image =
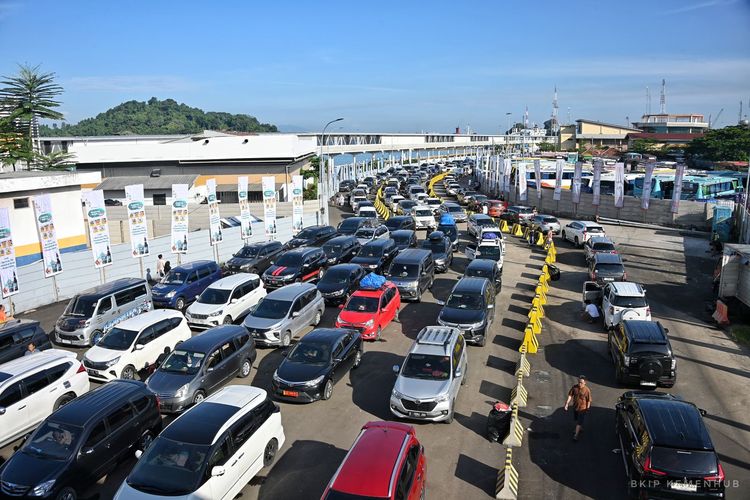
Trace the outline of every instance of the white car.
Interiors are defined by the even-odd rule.
[[[417,201],[418,197],[419,193],[426,194],[424,187],[417,185],[413,185],[415,186],[410,186],[408,189],[409,199]]]
[[[50,349],[16,359],[3,364],[0,385],[0,448],[31,432],[40,423],[60,407],[77,397],[89,391],[90,383],[84,367],[73,352],[54,349]]]
[[[562,239],[572,242],[577,246],[583,245],[587,240],[593,236],[606,236],[604,228],[600,225],[594,222],[586,221],[573,221],[564,226],[561,231],[561,235]]]
[[[359,189],[363,190],[366,194],[369,194],[370,190],[369,186],[366,184],[361,183],[357,185],[355,189]]]
[[[233,500],[261,469],[271,466],[285,441],[285,436],[279,408],[268,396],[266,391],[252,386],[230,385],[189,409],[165,428],[144,452],[135,452],[139,459],[114,496],[114,500],[207,500]]]
[[[421,204],[426,204],[426,201],[429,197],[430,196],[426,193],[417,193],[416,196],[416,201]]]
[[[461,186],[460,184],[453,182],[454,183],[450,183],[446,191],[449,195],[456,196],[458,191],[457,191]]]
[[[433,211],[429,207],[423,206],[417,206],[412,209],[412,216],[415,223],[416,229],[421,229],[434,230],[437,226]]]
[[[378,216],[377,211],[374,206],[364,206],[358,209],[357,216],[361,217],[373,219],[377,219]]]
[[[188,308],[185,315],[190,327],[194,329],[206,329],[223,324],[231,324],[239,319],[243,319],[252,307],[256,305],[267,293],[262,281],[257,274],[249,273],[239,273],[221,279],[208,286]]]
[[[584,283],[583,293],[584,307],[586,298],[597,304],[601,298],[601,309],[603,316],[605,328],[613,328],[623,320],[640,320],[651,321],[650,308],[645,296],[646,291],[641,284],[630,282],[611,282],[600,288],[593,282],[588,281]]]
[[[430,208],[436,214],[439,208],[442,203],[442,200],[438,198],[429,197],[424,200],[424,204]]]
[[[359,203],[363,202],[368,200],[365,196],[354,196],[352,197],[351,198],[351,205],[352,209],[355,213],[358,212],[359,208]]]
[[[120,378],[125,379],[135,379],[138,372],[155,364],[159,357],[168,349],[170,353],[180,343],[191,338],[192,334],[187,322],[180,311],[169,309],[159,309],[147,312],[119,323],[103,336],[99,342],[85,353],[82,360],[89,378],[96,381],[106,382]]]
[[[390,232],[387,226],[383,225],[380,225],[375,227],[369,226],[364,226],[357,230],[355,236],[360,244],[363,245],[371,241],[378,239],[390,239]]]
[[[397,212],[399,206],[399,202],[404,200],[405,199],[403,196],[399,195],[394,195],[391,199],[391,211],[395,213]]]

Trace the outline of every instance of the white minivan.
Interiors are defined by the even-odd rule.
[[[137,451],[138,461],[115,495],[115,500],[175,500],[233,500],[261,469],[271,466],[285,439],[279,407],[269,398],[265,390],[251,386],[230,385],[189,409],[166,427],[144,452]]]
[[[244,319],[250,309],[258,303],[267,293],[259,276],[253,273],[237,273],[214,282],[205,289],[188,308],[186,314],[189,326],[194,329],[206,329],[223,324],[231,324],[239,319]]]
[[[111,330],[93,347],[84,354],[83,363],[90,378],[95,381],[106,382],[120,378],[125,379],[135,379],[138,372],[155,365],[160,355],[166,352],[171,352],[180,343],[190,338],[192,334],[187,322],[180,311],[169,309],[158,309],[140,315],[120,323]]]

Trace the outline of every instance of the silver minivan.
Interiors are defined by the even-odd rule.
[[[79,346],[94,346],[102,336],[118,323],[124,320],[153,309],[152,297],[150,288],[145,279],[131,278],[123,278],[87,290],[76,295],[69,302],[65,310],[56,323],[54,330],[54,340],[57,344]]]
[[[264,297],[250,312],[246,317],[243,324],[259,345],[288,347],[293,338],[309,325],[317,326],[320,321],[325,310],[324,298],[317,289],[316,285],[309,283],[295,283],[273,291]]]

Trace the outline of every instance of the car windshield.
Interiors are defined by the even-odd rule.
[[[375,297],[368,297],[355,295],[350,298],[343,310],[357,312],[373,313],[377,311],[379,302],[379,299]]]
[[[169,373],[193,374],[197,373],[205,357],[204,353],[177,349],[172,352],[157,370]]]
[[[477,224],[482,227],[491,227],[496,225],[496,223],[491,219],[486,219],[482,218],[477,220]]]
[[[174,441],[160,436],[148,447],[138,461],[127,479],[127,484],[133,488],[144,493],[162,496],[169,496],[188,495],[198,489],[204,477],[203,470],[208,462],[207,458],[210,451],[210,445],[200,445]]]
[[[449,213],[458,213],[463,212],[463,208],[458,206],[448,206],[447,208]]]
[[[235,257],[244,258],[253,258],[257,256],[259,251],[259,247],[250,246],[246,246],[241,248],[238,252],[234,254]]]
[[[320,281],[320,283],[331,284],[345,284],[349,282],[349,278],[351,274],[351,269],[331,269],[325,273],[323,277]]]
[[[451,365],[449,356],[430,355],[415,353],[408,355],[401,372],[401,376],[409,378],[436,380],[446,380],[450,378]]]
[[[427,249],[435,253],[445,253],[446,247],[444,240],[437,240],[427,239],[422,242],[422,248]]]
[[[302,266],[303,258],[300,254],[296,253],[285,253],[275,262],[276,266],[281,266],[290,267],[294,268]]]
[[[295,238],[302,239],[313,239],[316,235],[316,229],[310,228],[306,228],[299,232],[295,237]]]
[[[632,308],[639,308],[648,306],[645,296],[615,296],[612,301],[612,305],[619,307]]]
[[[466,277],[475,277],[491,279],[492,277],[492,273],[489,269],[479,268],[470,268],[472,267],[466,269],[465,274]]]
[[[596,265],[595,270],[596,273],[611,274],[620,274],[624,273],[624,267],[620,264],[612,263],[614,264],[605,264],[601,263]]]
[[[65,315],[88,317],[92,316],[97,302],[96,298],[88,296],[77,296],[70,301],[65,311]]]
[[[455,225],[449,225],[439,224],[437,230],[441,231],[452,239],[454,239],[457,235],[457,229]]]
[[[558,220],[554,217],[545,217],[541,220],[545,223],[558,223]]]
[[[187,277],[188,273],[184,271],[180,270],[172,270],[162,281],[162,283],[174,285],[179,285],[184,283]]]
[[[415,201],[411,200],[404,200],[400,202],[399,203],[402,208],[412,208],[418,205],[419,204]]]
[[[372,228],[361,228],[356,232],[356,236],[359,238],[366,238],[368,239],[373,237],[375,230]]]
[[[599,226],[589,226],[584,230],[589,233],[603,233],[605,232],[603,228]]]
[[[407,245],[409,244],[411,240],[411,236],[407,235],[392,235],[392,238],[397,245]]]
[[[327,344],[308,341],[301,341],[295,346],[287,356],[287,360],[297,363],[320,365],[327,364],[330,360],[330,346]]]
[[[281,319],[287,315],[291,306],[291,302],[283,300],[280,300],[266,297],[260,300],[255,310],[250,313],[254,317],[270,319]]]
[[[404,278],[409,277],[418,277],[419,267],[417,264],[407,264],[393,263],[390,268],[389,272],[389,276],[396,277]]]
[[[115,327],[106,334],[105,334],[97,344],[97,346],[108,349],[119,350],[125,350],[129,349],[139,332],[131,330],[124,329],[117,327]]]
[[[458,309],[473,310],[480,310],[484,309],[484,304],[482,295],[480,294],[452,293],[446,303],[446,307]]]
[[[419,217],[432,217],[433,215],[432,211],[429,209],[418,208],[420,209],[415,209],[414,214]]]
[[[357,230],[361,224],[361,220],[353,219],[348,219],[343,221],[339,224],[338,229],[341,232],[353,232]]]
[[[323,246],[323,250],[328,257],[338,256],[342,252],[342,248],[343,248],[341,244],[332,244],[328,243]]]
[[[592,246],[593,249],[597,251],[613,251],[616,249],[615,248],[614,244],[610,243],[594,243]]]
[[[382,254],[383,250],[383,246],[368,245],[364,245],[361,249],[358,256],[363,257],[374,257],[379,258]]]
[[[486,259],[497,261],[500,259],[501,253],[500,247],[495,245],[488,245],[484,246],[479,246],[477,256]]]
[[[197,302],[205,304],[226,304],[228,301],[231,291],[231,290],[222,289],[218,289],[209,287],[204,290],[201,294],[197,300]]]
[[[52,421],[47,421],[40,426],[26,442],[21,450],[24,454],[45,459],[54,460],[66,460],[76,451],[77,445],[83,432],[82,428]]]

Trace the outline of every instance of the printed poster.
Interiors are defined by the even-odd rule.
[[[520,163],[518,166],[519,191],[519,197],[520,201],[527,201],[527,177],[526,179],[527,163]]]
[[[684,175],[685,165],[679,163],[676,167],[673,194],[671,206],[671,213],[677,213],[679,209],[680,197],[681,199],[682,184]]]
[[[562,182],[564,161],[560,159],[556,161],[555,188],[554,186],[553,200],[559,201],[561,198]]]
[[[593,194],[592,205],[598,206],[600,203],[600,190],[601,176],[603,165],[602,160],[594,160],[593,165],[593,181],[592,190]]]
[[[266,236],[271,239],[275,239],[277,233],[276,220],[276,202],[275,177],[271,176],[264,176],[262,179],[262,186],[264,209],[264,219]]]
[[[10,223],[9,210],[6,208],[0,208],[0,283],[2,286],[2,297],[6,298],[18,293],[19,289],[18,285],[15,252],[13,244]]]
[[[149,255],[149,249],[147,223],[145,211],[144,194],[144,189],[142,184],[124,186],[130,233],[131,249],[131,256],[134,258],[141,258]]]
[[[497,170],[498,180],[498,192],[502,194],[505,190],[504,166],[504,158],[500,157],[498,160]]]
[[[223,237],[221,227],[220,213],[216,193],[216,180],[212,178],[206,180],[207,194],[207,201],[209,213],[209,228],[210,244],[213,246],[222,241]]]
[[[252,236],[252,228],[248,192],[248,177],[244,176],[238,178],[238,196],[240,211],[240,220],[241,224],[240,229],[241,239],[246,240]]]
[[[540,160],[534,160],[534,167],[535,181],[537,197],[538,200],[541,200],[542,196],[541,173],[541,164]]]
[[[51,197],[47,194],[32,197],[42,252],[43,268],[45,277],[50,277],[62,272],[62,264],[60,258],[60,254],[59,245],[57,240],[51,203]]]
[[[292,178],[292,207],[293,209],[292,214],[293,234],[296,234],[302,230],[303,226],[303,177],[300,175],[294,175]]]
[[[614,196],[614,203],[616,208],[622,208],[624,203],[624,163],[616,163],[615,166]]]
[[[188,199],[188,192],[189,188],[188,184],[172,184],[172,209],[171,232],[171,253],[184,254],[188,252],[188,234],[189,222]]]
[[[86,208],[87,221],[90,237],[90,241],[94,262],[96,268],[102,268],[112,264],[111,246],[106,208],[104,203],[103,192],[100,190],[93,190],[81,194]]]
[[[641,202],[641,209],[648,210],[650,201],[651,191],[651,186],[653,174],[655,166],[654,164],[647,164],[645,167],[645,173],[643,181],[643,186]]]
[[[582,166],[582,162],[576,161],[574,169],[574,176],[572,182],[572,202],[576,204],[580,203],[581,186]]]

